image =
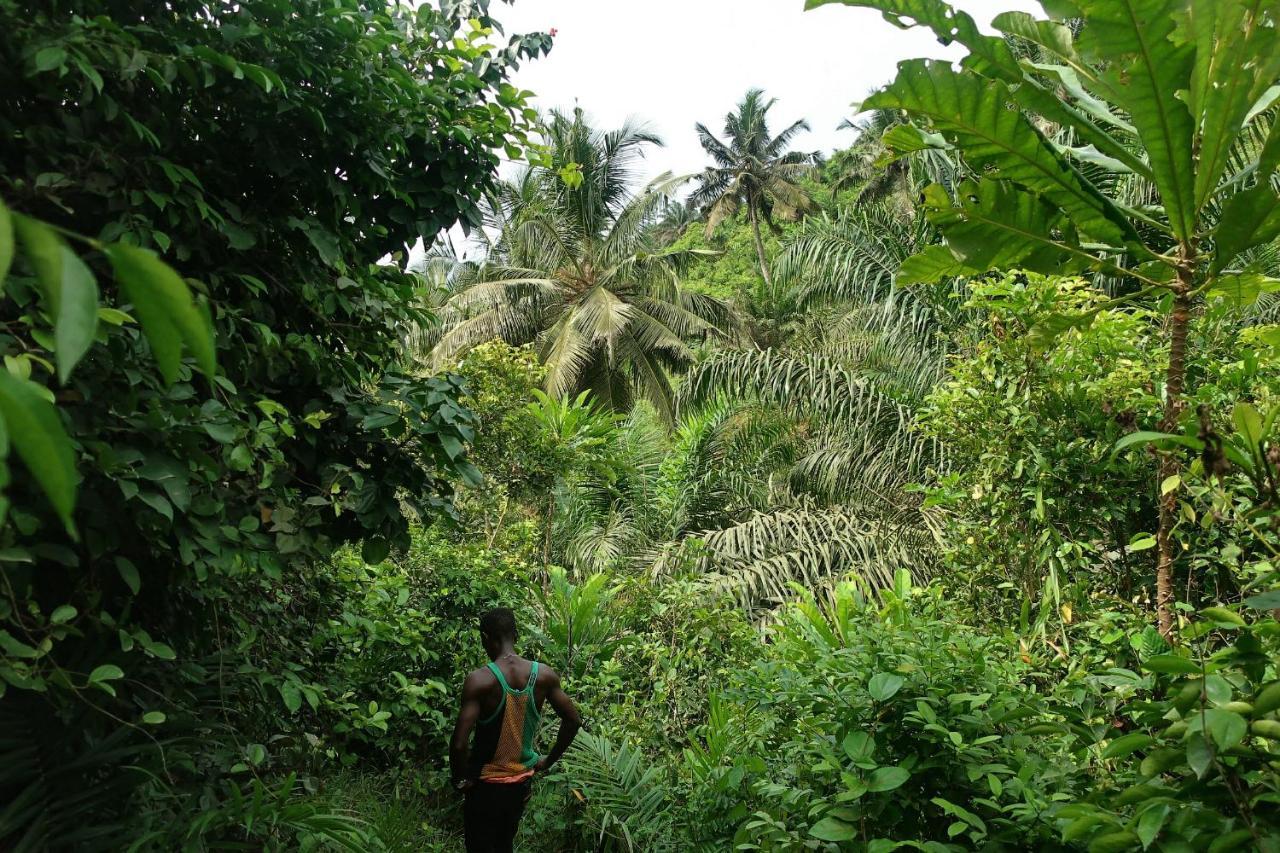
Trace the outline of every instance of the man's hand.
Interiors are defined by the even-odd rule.
[[[451,783],[451,787],[458,793],[465,793],[474,787],[476,783],[473,779],[465,779],[456,780]]]
[[[532,769],[535,775],[541,774],[548,770],[550,766],[551,766],[547,756],[543,756],[535,763]]]

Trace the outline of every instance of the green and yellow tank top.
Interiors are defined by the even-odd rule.
[[[491,783],[513,783],[523,781],[533,775],[533,767],[540,757],[533,747],[541,715],[537,707],[534,694],[539,666],[537,662],[531,662],[531,669],[526,686],[518,691],[511,688],[497,664],[492,662],[487,665],[499,682],[503,695],[495,712],[477,724],[471,760],[472,778]]]

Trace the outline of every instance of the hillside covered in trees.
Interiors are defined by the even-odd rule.
[[[769,92],[751,88],[689,129],[706,153],[701,172],[644,179],[644,157],[665,142],[641,121],[604,125],[590,109],[550,110],[512,81],[522,63],[556,62],[553,33],[509,34],[489,0],[243,0],[237,3],[0,0],[0,810],[0,849],[17,851],[462,850],[462,822],[447,763],[461,680],[484,661],[476,620],[492,606],[516,611],[522,652],[555,668],[587,724],[564,759],[535,780],[516,849],[531,851],[1280,851],[1280,8],[1253,0],[1061,0],[980,22],[938,0],[808,0],[880,10],[884,27],[922,28],[963,50],[959,62],[907,59],[849,122],[851,146],[828,154],[803,149],[805,122],[781,123]]]

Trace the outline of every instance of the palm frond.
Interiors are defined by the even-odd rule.
[[[607,840],[623,851],[664,851],[680,849],[671,824],[672,807],[667,798],[668,786],[660,770],[647,755],[625,743],[616,744],[604,737],[582,731],[563,760],[563,773],[585,802],[585,820],[596,839],[597,849],[603,849]]]

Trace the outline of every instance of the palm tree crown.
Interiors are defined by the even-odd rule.
[[[810,129],[806,120],[797,121],[775,136],[769,134],[768,113],[777,100],[766,97],[761,89],[752,89],[725,119],[723,142],[701,123],[695,125],[702,146],[715,163],[701,174],[690,201],[706,211],[708,237],[723,220],[734,215],[745,205],[752,225],[762,277],[768,285],[771,279],[760,233],[761,219],[777,232],[776,219],[797,219],[813,205],[811,197],[799,181],[819,160],[818,154],[786,150],[796,135]]]
[[[547,125],[550,166],[530,168],[500,186],[487,205],[487,230],[495,234],[484,258],[454,277],[453,292],[443,306],[429,357],[433,367],[443,367],[474,346],[497,337],[512,345],[537,344],[547,369],[547,392],[557,399],[589,389],[598,403],[624,411],[638,395],[649,400],[665,418],[671,419],[672,395],[668,372],[692,361],[691,342],[735,329],[734,317],[727,306],[713,298],[681,289],[678,272],[691,250],[658,249],[651,237],[651,227],[664,213],[679,182],[664,175],[635,193],[635,168],[646,146],[661,143],[652,133],[632,123],[610,132],[594,129],[579,110],[571,115],[553,113]],[[569,166],[582,178],[572,186],[560,176]]]

